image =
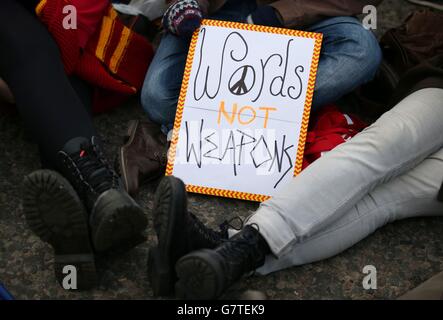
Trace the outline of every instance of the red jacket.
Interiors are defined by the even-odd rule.
[[[146,72],[153,56],[153,49],[149,41],[142,36],[134,32],[123,24],[119,19],[116,12],[108,0],[41,0],[36,8],[36,12],[41,21],[45,24],[59,46],[65,69],[68,75],[75,74],[95,87],[93,104],[94,112],[103,112],[119,105],[130,96],[135,94],[141,89]],[[77,29],[65,29],[64,24],[69,12],[63,9],[72,4],[77,9]]]

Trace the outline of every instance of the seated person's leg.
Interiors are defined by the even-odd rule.
[[[163,126],[163,132],[168,131],[172,129],[185,66],[186,59],[189,47],[189,39],[181,38],[166,32],[162,39],[147,73],[141,95],[141,102],[143,108],[151,120]],[[215,19],[244,22],[247,16],[255,9],[256,5],[255,0],[244,0],[242,1],[230,1],[209,18]]]
[[[40,147],[44,158],[54,166],[56,162],[56,155],[63,147],[66,142],[75,137],[80,137],[90,138],[96,134],[91,118],[71,85],[65,73],[60,57],[58,48],[44,26],[32,14],[13,1],[7,0],[1,4],[0,21],[0,42],[2,50],[0,52],[0,74],[10,88],[15,98],[17,106],[22,117],[34,140]]]
[[[441,121],[443,121],[443,110],[440,102],[443,97],[443,90],[430,88],[417,91],[406,98],[385,114],[372,125],[346,143],[339,146],[316,161],[288,184],[285,188],[272,198],[262,204],[256,214],[249,219],[249,223],[257,223],[260,227],[260,231],[268,241],[274,254],[280,256],[287,248],[295,243],[303,241],[334,222],[347,212],[361,199],[376,187],[409,170],[443,146],[443,133],[441,129]]]
[[[166,33],[163,37],[148,70],[141,93],[141,104],[150,119],[156,123],[163,126],[163,130],[165,134],[172,129],[176,111],[177,103],[182,81],[189,44],[189,40],[183,39],[171,34]]]
[[[374,124],[346,143],[339,146],[319,159],[288,184],[281,192],[262,204],[258,211],[248,219],[246,227],[239,233],[213,250],[199,250],[182,257],[177,263],[176,268],[179,279],[178,287],[183,297],[194,298],[215,298],[242,275],[263,265],[267,254],[272,253],[278,257],[282,257],[299,244],[305,242],[323,230],[327,230],[346,215],[362,199],[377,187],[410,170],[443,146],[443,133],[440,128],[443,118],[443,110],[441,104],[443,89],[424,89],[412,94],[383,116]],[[343,247],[349,246],[390,219],[384,216],[379,219],[370,220],[374,223],[373,228],[362,230],[359,224],[355,225],[355,235],[350,235]],[[340,247],[330,246],[332,256]],[[390,210],[381,208],[380,214],[390,214]],[[318,257],[328,255],[327,251],[321,251]],[[435,192],[436,197],[438,188],[436,183]]]
[[[91,119],[70,86],[58,54],[58,49],[46,30],[31,13],[14,0],[4,0],[0,4],[0,74],[7,82],[13,94],[20,113],[35,142],[39,145],[43,162],[49,167],[56,166],[56,155],[70,139],[79,135],[91,138],[95,133]],[[55,255],[54,271],[59,282],[62,283],[64,266],[69,264],[77,268],[78,289],[92,288],[96,283],[96,279],[93,249],[89,240],[89,231],[83,203],[67,180],[55,172],[39,171],[30,176],[32,183],[24,192],[23,210],[30,226],[40,237],[54,247]],[[52,218],[51,223],[43,221]],[[43,185],[47,191],[42,190]]]
[[[94,88],[88,84],[88,83],[77,76],[73,75],[75,76],[70,76],[69,79],[71,86],[77,95],[80,99],[82,103],[82,105],[86,110],[89,115],[92,116],[93,112],[93,102]]]
[[[127,250],[143,239],[143,232],[147,221],[142,209],[122,190],[119,178],[104,156],[103,148],[96,137],[90,114],[73,88],[64,70],[58,48],[48,32],[32,13],[13,0],[2,0],[0,6],[0,75],[9,85],[16,101],[18,109],[43,153],[44,157],[63,174],[64,178],[52,171],[36,171],[25,179],[24,212],[30,226],[42,239],[49,242],[54,247],[56,255],[56,273],[61,276],[63,263],[79,265],[79,277],[85,269],[85,277],[92,276],[93,259],[91,245],[89,241],[89,227],[94,248],[98,253],[122,246]],[[92,282],[86,279],[86,286],[90,286]],[[90,216],[85,215],[85,207]],[[65,179],[72,183],[73,189]]]
[[[324,36],[316,83],[316,87],[313,104],[314,110],[324,105],[335,101],[359,86],[372,79],[381,61],[381,50],[373,33],[365,29],[357,19],[352,17],[335,17],[326,19],[307,28],[307,31],[323,33]],[[172,128],[185,65],[186,58],[189,45],[189,41],[170,34],[166,33],[163,38],[147,74],[142,92],[142,105],[151,120],[164,126],[167,131]],[[245,22],[246,18],[256,7],[255,1],[229,1],[218,11],[209,17],[214,19]]]
[[[435,216],[443,215],[443,203],[438,201],[436,196],[443,180],[443,149],[441,149],[411,170],[376,188],[363,198],[339,219],[305,240],[290,246],[286,253],[277,258],[273,255],[268,255],[264,266],[256,271],[261,274],[266,274],[290,267],[311,263],[329,258],[346,250],[386,224],[397,220],[414,217]],[[295,211],[300,214],[299,210]]]
[[[323,33],[323,41],[316,82],[313,104],[313,111],[328,103],[334,102],[359,86],[372,79],[381,61],[381,51],[376,38],[373,33],[365,29],[357,19],[352,17],[334,17],[322,21],[307,28],[307,31]]]

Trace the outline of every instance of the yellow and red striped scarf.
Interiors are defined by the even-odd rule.
[[[119,20],[118,15],[111,5],[107,9],[98,28],[88,41],[83,51],[79,44],[77,30],[63,28],[63,21],[64,17],[63,7],[72,3],[70,0],[42,0],[36,8],[36,12],[39,18],[46,26],[58,44],[67,75],[75,74],[95,87],[95,92],[93,104],[95,112],[102,112],[117,106],[130,96],[136,93],[141,89],[146,72],[153,56],[153,48],[147,39],[127,27]]]

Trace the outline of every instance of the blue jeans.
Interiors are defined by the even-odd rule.
[[[324,35],[313,102],[313,111],[326,104],[333,102],[362,84],[372,79],[381,61],[381,50],[375,37],[371,32],[366,30],[356,18],[350,17],[334,17],[322,21],[305,28],[306,31],[318,32]],[[146,76],[141,95],[141,101],[143,108],[151,120],[163,126],[165,130],[171,129],[175,118],[176,108],[184,71],[189,45],[189,41],[167,33],[163,37],[148,71]],[[247,17],[256,7],[256,0],[230,0],[223,7],[208,18],[240,22],[245,22]]]

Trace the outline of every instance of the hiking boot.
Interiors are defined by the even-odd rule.
[[[38,170],[25,177],[24,182],[24,190],[23,211],[30,229],[44,241],[48,243],[53,247],[55,256],[54,263],[54,269],[57,280],[63,287],[63,280],[66,275],[63,271],[66,266],[75,266],[77,273],[77,285],[70,289],[84,290],[94,287],[97,281],[95,263],[92,245],[90,243],[88,224],[88,216],[83,204],[75,191],[68,181],[59,174],[48,170]]]
[[[148,274],[153,291],[155,296],[164,296],[172,294],[174,290],[174,285],[177,279],[175,271],[175,265],[178,259],[192,251],[204,248],[212,249],[218,246],[228,238],[228,221],[221,225],[221,231],[217,232],[208,228],[194,215],[187,211],[187,197],[184,183],[179,179],[171,176],[167,176],[162,179],[156,191],[154,202],[154,226],[158,240],[158,245],[149,251],[148,264]]]
[[[126,192],[122,187],[119,177],[105,159],[99,140],[95,136],[90,140],[80,137],[68,141],[59,153],[58,163],[59,169],[71,183],[84,203],[89,213],[89,222],[91,230],[91,238],[96,252],[120,251],[126,251],[144,241],[145,239],[142,234],[147,225],[147,220],[142,209]]]
[[[443,11],[443,1],[441,0],[433,0],[435,1],[429,0],[406,0],[414,4],[424,6],[438,10]]]
[[[443,202],[443,182],[442,184],[439,191],[438,196],[437,200],[438,199],[440,202]]]
[[[127,136],[125,137],[126,143],[119,149],[118,158],[118,166],[122,179],[125,190],[131,195],[135,195],[138,191],[141,185],[157,179],[162,176],[165,172],[167,160],[167,140],[165,136],[158,125],[150,122],[134,120],[130,122]]]
[[[436,275],[422,283],[417,287],[407,292],[398,298],[398,300],[443,300],[443,272]]]
[[[179,298],[188,299],[215,299],[221,296],[224,291],[238,280],[244,275],[256,269],[264,264],[266,254],[270,252],[269,248],[265,240],[261,236],[255,227],[248,225],[244,229],[228,240],[224,242],[214,250],[204,249],[192,252],[184,257],[180,258],[176,265],[176,270],[179,281],[176,284],[176,293]]]

